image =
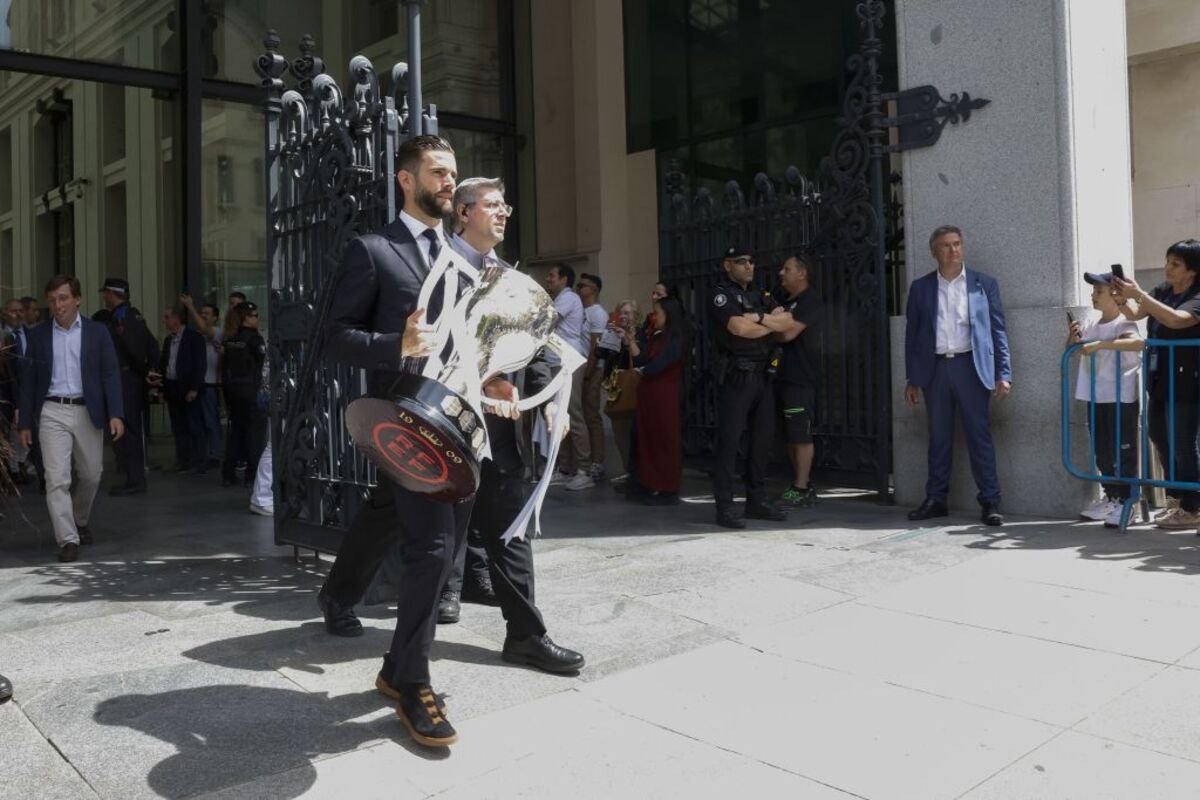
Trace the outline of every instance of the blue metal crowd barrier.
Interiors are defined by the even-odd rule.
[[[1069,473],[1080,479],[1102,483],[1122,483],[1130,485],[1130,495],[1123,505],[1119,528],[1121,533],[1125,533],[1134,508],[1144,502],[1142,487],[1153,487],[1200,492],[1200,482],[1175,481],[1175,350],[1180,347],[1200,347],[1200,339],[1172,340],[1146,339],[1142,354],[1140,404],[1139,416],[1141,425],[1140,450],[1138,457],[1140,468],[1137,475],[1121,475],[1121,413],[1115,413],[1114,450],[1114,467],[1117,474],[1107,475],[1097,472],[1095,431],[1096,411],[1096,353],[1090,354],[1090,398],[1088,402],[1089,428],[1089,463],[1092,469],[1082,470],[1073,463],[1070,450],[1071,442],[1069,421],[1071,404],[1074,400],[1071,390],[1071,358],[1085,343],[1074,344],[1066,348],[1061,360],[1062,380],[1062,457],[1064,466]],[[1149,430],[1148,376],[1150,372],[1150,359],[1155,352],[1160,359],[1165,355],[1168,360],[1168,390],[1166,410],[1168,429],[1169,453],[1166,462],[1169,466],[1165,480],[1151,477]],[[1114,396],[1118,401],[1121,396],[1122,370],[1120,366],[1121,351],[1115,351],[1116,373]]]

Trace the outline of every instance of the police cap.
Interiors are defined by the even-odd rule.
[[[100,291],[110,291],[128,297],[130,290],[130,286],[127,280],[121,278],[111,277],[105,279]]]
[[[739,244],[733,244],[728,247],[723,254],[722,259],[736,258],[747,256],[752,256],[750,249]]]

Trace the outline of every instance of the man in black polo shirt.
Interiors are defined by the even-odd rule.
[[[775,385],[776,404],[783,417],[785,440],[794,472],[793,484],[781,495],[782,502],[790,506],[809,507],[815,504],[817,495],[809,480],[814,453],[812,433],[817,392],[820,375],[820,333],[822,310],[820,298],[810,288],[811,258],[806,255],[793,255],[785,260],[779,272],[783,293],[780,304],[791,316],[789,323],[775,338],[784,345]]]
[[[747,518],[782,522],[787,512],[767,500],[765,485],[766,464],[775,424],[774,398],[768,368],[774,333],[781,332],[792,320],[782,308],[776,307],[753,283],[754,259],[745,248],[731,246],[724,254],[722,261],[725,276],[710,293],[708,308],[714,344],[713,374],[717,385],[717,439],[713,481],[717,524],[730,529],[745,528]],[[733,506],[734,473],[739,448],[743,434],[747,435],[745,472],[746,502],[744,515]]]

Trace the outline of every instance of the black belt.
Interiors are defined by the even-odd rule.
[[[972,354],[972,350],[969,350],[957,353],[952,353],[936,354],[936,357],[940,359],[953,359],[959,357],[966,357]]]
[[[47,396],[45,399],[46,402],[53,402],[65,405],[82,406],[86,404],[85,398],[81,397],[73,398],[69,397]]]
[[[749,372],[762,372],[766,370],[769,362],[743,358],[734,358],[732,361],[733,368],[738,371]]]

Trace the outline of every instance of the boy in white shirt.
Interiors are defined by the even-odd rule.
[[[1094,384],[1095,420],[1092,435],[1095,445],[1096,467],[1101,475],[1135,477],[1138,473],[1137,447],[1139,379],[1143,341],[1137,323],[1128,320],[1120,312],[1120,304],[1111,291],[1112,273],[1084,273],[1085,280],[1092,286],[1092,307],[1101,313],[1099,317],[1081,326],[1078,321],[1070,321],[1067,346],[1082,342],[1075,398],[1086,403],[1093,400],[1093,368],[1095,372]],[[1123,504],[1130,496],[1130,484],[1112,481],[1103,485],[1105,496],[1080,511],[1083,518],[1103,521],[1107,527],[1118,527]],[[1120,472],[1116,466],[1118,412],[1120,420]],[[1120,372],[1120,399],[1116,397],[1118,364]]]

